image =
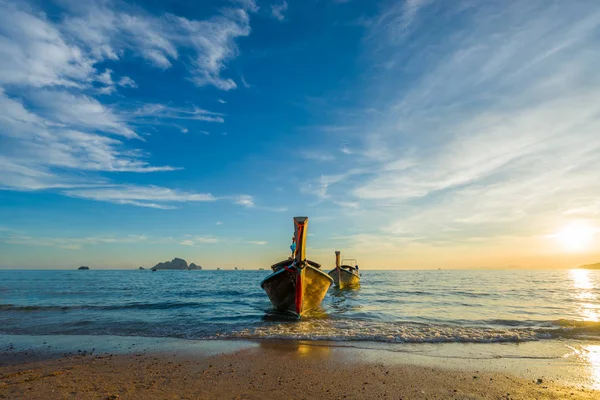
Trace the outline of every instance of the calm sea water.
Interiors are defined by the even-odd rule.
[[[80,334],[193,338],[247,338],[325,340],[359,340],[389,342],[513,342],[562,338],[600,338],[600,271],[579,270],[549,271],[363,271],[362,288],[354,291],[330,290],[320,308],[301,321],[292,321],[274,313],[260,283],[270,271],[89,271],[0,271],[0,334],[24,334],[33,335]]]

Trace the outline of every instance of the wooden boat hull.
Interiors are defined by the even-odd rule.
[[[299,270],[282,268],[265,278],[261,284],[261,286],[267,294],[271,302],[277,310],[293,314],[299,317],[303,314],[312,309],[318,308],[334,280],[329,275],[310,265],[306,265],[305,267]]]
[[[338,273],[338,268],[335,268],[328,273],[329,275],[334,281],[335,286],[340,287],[338,288],[356,287],[360,286],[360,277],[358,273],[354,273],[343,268],[340,268]]]

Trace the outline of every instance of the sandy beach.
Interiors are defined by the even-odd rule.
[[[443,357],[436,360],[437,366],[417,365],[413,358],[375,349],[364,349],[326,344],[292,342],[174,341],[153,344],[143,339],[125,338],[117,345],[113,339],[96,340],[100,349],[90,348],[94,341],[83,342],[76,337],[68,341],[75,346],[69,351],[58,341],[40,337],[14,344],[13,335],[0,354],[0,398],[13,399],[378,399],[598,399],[600,394],[588,386],[554,379],[546,373],[538,378],[524,376],[506,370],[482,369],[476,364],[471,367],[464,361]],[[109,343],[113,351],[106,351]]]

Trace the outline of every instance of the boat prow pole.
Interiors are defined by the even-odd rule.
[[[294,224],[296,243],[295,257],[296,271],[296,280],[295,305],[296,313],[301,316],[303,309],[304,285],[304,271],[306,264],[306,257],[305,253],[308,222],[308,217],[294,217]]]
[[[341,288],[341,277],[340,258],[340,251],[335,251],[336,259],[336,268],[338,276],[338,288]]]

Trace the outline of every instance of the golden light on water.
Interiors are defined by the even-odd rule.
[[[593,321],[597,322],[600,321],[600,311],[597,305],[597,296],[595,293],[595,286],[591,276],[591,271],[583,269],[574,269],[570,271],[570,276],[573,282],[574,294],[575,299],[579,301],[578,306],[579,307],[578,312],[583,320],[588,321]]]
[[[567,224],[556,233],[553,236],[563,248],[565,251],[572,252],[580,252],[590,250],[594,243],[595,236],[598,231],[598,229],[585,221],[574,221]]]
[[[591,385],[593,389],[600,390],[600,345],[588,345],[584,347],[582,355],[585,360],[589,363]]]

